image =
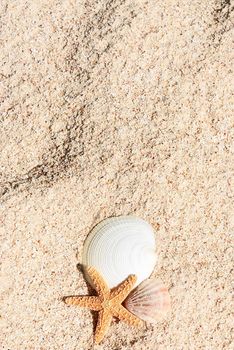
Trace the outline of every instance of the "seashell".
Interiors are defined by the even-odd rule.
[[[143,320],[153,323],[163,318],[169,312],[171,308],[170,303],[170,296],[168,291],[161,281],[155,279],[151,280],[149,279],[144,281],[128,295],[123,304],[128,310]]]
[[[111,289],[116,286],[131,274],[137,275],[137,285],[150,276],[154,268],[156,261],[156,248],[153,227],[142,219],[132,216],[121,216],[106,219],[94,227],[88,236],[84,244],[82,260],[85,272],[85,265],[95,267],[102,275]],[[86,279],[91,282],[86,273]]]

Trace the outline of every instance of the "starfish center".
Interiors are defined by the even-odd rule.
[[[110,308],[110,300],[106,300],[102,303],[102,307],[105,308]]]

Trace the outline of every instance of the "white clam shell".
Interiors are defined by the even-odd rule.
[[[161,281],[155,279],[151,280],[148,279],[144,281],[135,289],[128,295],[124,302],[124,306],[131,312],[143,320],[149,322],[154,323],[159,320],[165,317],[171,309],[170,300],[170,296],[167,289]]]
[[[88,236],[84,244],[82,261],[85,271],[85,266],[93,266],[101,273],[110,288],[115,287],[131,274],[137,275],[137,285],[150,276],[154,268],[156,261],[156,248],[153,227],[142,219],[132,216],[119,216],[121,217],[109,218],[101,222],[96,226],[92,230]],[[87,279],[90,281],[86,274]]]

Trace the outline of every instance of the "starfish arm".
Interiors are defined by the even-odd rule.
[[[110,291],[108,286],[103,278],[95,268],[91,266],[88,266],[86,270],[88,274],[92,281],[96,291],[97,291],[98,295],[104,299],[106,299],[108,296],[109,298]]]
[[[63,299],[66,304],[79,306],[82,307],[86,307],[92,310],[97,311],[101,310],[102,307],[101,304],[99,297],[93,296],[72,296],[68,297],[64,297]]]
[[[115,288],[111,291],[110,298],[110,299],[114,299],[115,301],[120,303],[120,304],[125,300],[127,296],[133,288],[134,284],[135,284],[137,279],[136,275],[129,275],[128,278],[127,278]]]
[[[145,322],[130,312],[120,304],[121,305],[116,305],[113,311],[113,316],[114,316],[128,324],[134,326],[143,326],[144,323]]]
[[[97,325],[95,332],[94,340],[96,344],[99,344],[101,342],[105,335],[110,325],[112,319],[112,315],[108,310],[102,309],[104,310],[99,311],[99,313]]]

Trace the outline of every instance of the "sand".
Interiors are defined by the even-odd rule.
[[[154,226],[159,259],[153,275],[162,279],[169,289],[172,301],[172,314],[167,319],[139,330],[127,326],[121,322],[113,322],[105,339],[96,349],[127,350],[209,350],[232,349],[231,284],[233,218],[231,214],[233,206],[233,160],[231,145],[233,134],[233,42],[233,1],[206,0],[168,0],[56,1],[34,0],[24,1],[0,0],[0,182],[1,294],[0,343],[3,350],[92,350],[93,318],[89,311],[68,307],[60,300],[63,295],[87,293],[87,286],[76,266],[80,261],[83,243],[93,225],[110,216],[134,214],[145,219]]]

